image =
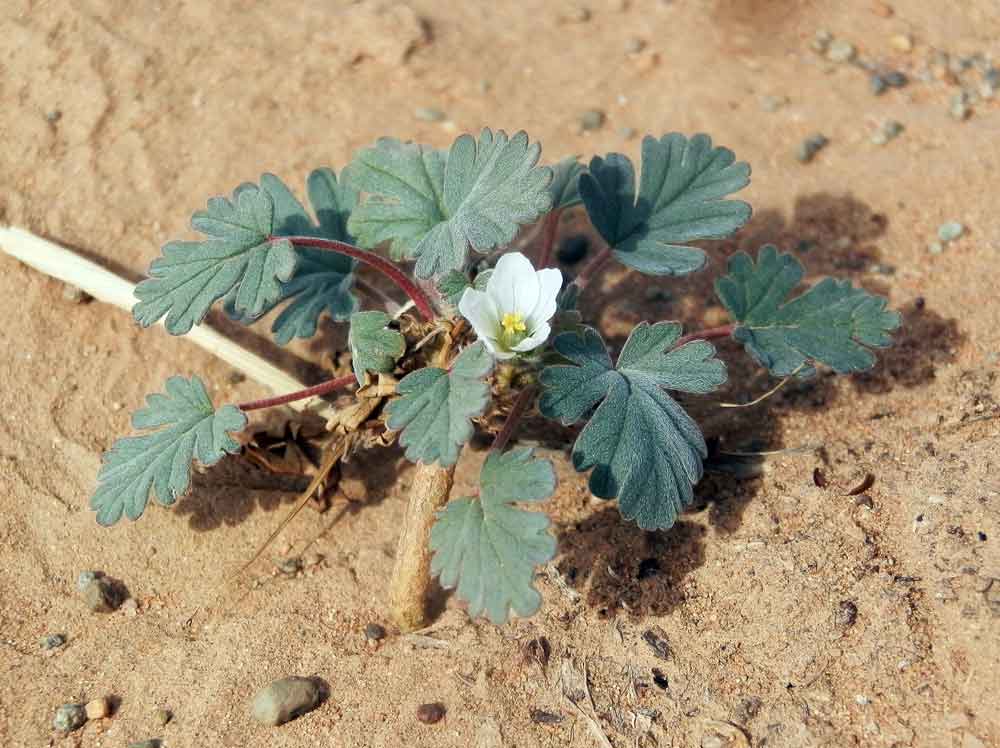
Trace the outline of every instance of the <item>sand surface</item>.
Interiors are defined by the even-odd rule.
[[[813,278],[832,272],[888,295],[905,320],[896,345],[870,374],[788,386],[765,404],[732,415],[705,401],[692,406],[708,432],[732,450],[822,445],[822,450],[778,456],[755,480],[707,477],[690,512],[669,532],[647,533],[622,522],[614,506],[594,501],[560,450],[551,451],[561,482],[550,507],[561,546],[555,566],[567,587],[543,575],[544,608],[538,616],[500,628],[469,618],[452,599],[430,633],[434,648],[392,634],[376,649],[363,640],[364,624],[386,620],[386,591],[409,472],[395,451],[365,462],[366,502],[348,511],[342,496],[325,515],[307,509],[236,588],[225,582],[280,521],[294,495],[203,475],[191,495],[136,522],[100,530],[87,506],[102,451],[128,428],[128,413],[171,374],[200,374],[220,403],[264,394],[250,382],[233,384],[229,368],[162,330],[141,331],[119,310],[65,300],[62,285],[0,256],[0,746],[117,746],[158,736],[165,746],[954,746],[1000,746],[1000,521],[997,261],[1000,257],[1000,101],[978,103],[964,123],[947,114],[958,85],[945,74],[919,80],[931,50],[1000,56],[1000,11],[993,0],[805,2],[587,0],[589,21],[573,21],[578,4],[555,2],[355,4],[325,1],[181,3],[5,0],[0,11],[0,219],[54,238],[135,279],[208,197],[272,170],[300,189],[309,168],[344,165],[354,150],[386,134],[440,145],[484,125],[529,131],[550,162],[572,153],[638,152],[639,140],[624,133],[707,132],[752,164],[754,220],[736,239],[711,246],[711,269],[690,280],[660,282],[614,271],[603,280],[587,309],[613,338],[643,319],[680,319],[690,328],[719,322],[719,309],[703,302],[728,253],[770,241],[801,254]],[[331,689],[321,708],[279,729],[250,722],[249,700],[269,680],[293,674],[321,676]],[[912,84],[875,97],[859,67],[828,63],[808,47],[821,27],[856,44],[864,58],[908,72]],[[101,569],[126,584],[138,608],[101,616],[86,611],[74,587],[83,569]],[[57,705],[104,695],[119,701],[115,715],[63,737],[49,728]],[[769,386],[728,342],[721,353],[734,363],[729,399],[762,392]],[[323,561],[295,578],[278,575],[271,560],[311,543]],[[926,247],[944,220],[962,221],[967,234],[935,256]],[[331,327],[293,353],[313,363],[344,338]],[[816,131],[831,142],[809,165],[794,160],[795,146]],[[904,123],[905,132],[886,146],[870,143],[874,129],[890,118]],[[447,706],[446,718],[432,727],[416,721],[416,707],[430,700]],[[579,132],[579,114],[590,107],[607,112],[603,129]],[[310,368],[270,349],[263,329],[258,347],[305,378]],[[869,508],[844,493],[870,471]],[[63,649],[42,653],[37,638],[57,631],[69,637]],[[472,484],[482,452],[460,465],[459,489]],[[575,705],[563,696],[584,675],[591,696]],[[446,122],[418,120],[416,107],[441,108]],[[552,650],[547,662],[529,642],[545,636]],[[776,112],[762,109],[763,96],[788,97]],[[645,301],[656,284],[670,291],[673,300]],[[163,728],[153,718],[162,705],[176,716]],[[643,637],[670,643],[664,660]],[[892,43],[900,33],[913,36],[910,53]],[[557,715],[553,724],[538,724],[532,709]],[[633,36],[646,42],[640,53],[625,53]],[[813,484],[819,466],[831,485]]]

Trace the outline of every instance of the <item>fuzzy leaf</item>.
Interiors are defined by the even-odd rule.
[[[581,203],[581,198],[579,190],[579,177],[585,170],[584,166],[578,161],[576,156],[571,156],[560,161],[552,167],[553,179],[549,186],[549,192],[552,198],[552,210],[565,209],[572,207]]]
[[[176,375],[167,380],[164,393],[147,395],[147,406],[132,415],[133,428],[141,430],[160,429],[143,435],[119,438],[105,454],[98,476],[98,486],[90,500],[90,507],[97,511],[97,522],[106,526],[116,523],[123,513],[132,521],[141,516],[148,501],[150,491],[154,489],[159,503],[168,506],[189,489],[192,458],[206,466],[215,464],[227,453],[237,453],[241,445],[229,435],[245,428],[248,417],[234,405],[226,405],[216,411],[199,377],[188,379]]]
[[[282,297],[282,283],[291,279],[296,263],[295,250],[288,241],[269,241],[274,229],[275,202],[266,190],[250,183],[239,186],[234,192],[232,200],[222,197],[210,198],[206,210],[195,212],[191,226],[208,237],[202,241],[172,241],[163,247],[163,254],[152,263],[149,271],[150,277],[137,285],[135,292],[138,302],[133,308],[133,317],[143,326],[150,326],[166,315],[165,327],[171,334],[181,335],[203,321],[214,302],[232,293],[232,306],[239,315],[256,317]]]
[[[461,447],[473,434],[471,419],[483,413],[489,401],[490,387],[483,380],[493,368],[493,360],[481,342],[477,342],[464,349],[455,359],[450,371],[434,367],[427,367],[410,373],[400,381],[397,390],[399,396],[386,406],[387,426],[393,430],[403,430],[398,443],[406,449],[406,457],[414,462],[432,463],[436,461],[447,467],[457,461]]]
[[[352,314],[348,339],[352,357],[352,366],[359,384],[364,384],[364,377],[366,370],[375,373],[393,371],[397,361],[405,351],[405,340],[402,334],[386,327],[393,321],[389,315],[381,311],[363,311]]]
[[[748,254],[740,251],[731,257],[728,264],[729,273],[716,281],[716,293],[737,324],[732,337],[744,345],[750,355],[777,376],[788,376],[796,372],[801,378],[815,374],[814,363],[821,363],[840,373],[866,370],[874,365],[875,357],[869,348],[883,348],[892,344],[891,333],[899,327],[900,317],[896,311],[886,310],[887,300],[854,287],[846,280],[824,279],[802,294],[789,300],[790,293],[803,281],[804,269],[800,262],[790,254],[781,254],[774,246],[766,245],[759,251],[756,265]]]
[[[430,547],[434,553],[431,565],[431,575],[439,575],[442,587],[457,588],[457,596],[468,603],[469,616],[475,617],[485,613],[494,624],[501,625],[507,621],[511,610],[519,616],[531,616],[541,605],[541,596],[533,585],[535,567],[552,559],[556,549],[556,541],[547,530],[550,523],[545,514],[527,511],[511,506],[511,502],[539,502],[549,497],[555,489],[555,475],[550,462],[533,458],[531,449],[520,448],[502,454],[490,452],[480,472],[480,498],[461,498],[448,503],[431,530]]]
[[[505,132],[484,128],[477,140],[470,135],[459,136],[446,155],[417,145],[386,139],[358,154],[348,171],[353,184],[370,195],[352,214],[348,227],[364,247],[373,247],[384,241],[391,241],[393,250],[416,259],[415,273],[423,279],[463,268],[469,244],[480,253],[512,241],[520,225],[530,223],[550,208],[550,199],[547,188],[552,176],[549,168],[536,166],[540,152],[539,144],[530,144],[524,131],[509,138]]]
[[[573,466],[581,472],[593,467],[589,482],[591,493],[603,499],[617,498],[623,517],[636,520],[643,529],[670,528],[683,507],[692,501],[692,487],[702,476],[706,446],[699,427],[675,401],[664,392],[664,388],[693,393],[710,393],[727,379],[723,363],[714,357],[715,348],[706,341],[693,341],[673,350],[682,330],[678,323],[662,322],[653,325],[643,322],[632,330],[614,369],[598,331],[584,327],[582,333],[564,333],[555,338],[554,349],[573,364],[550,366],[543,370],[540,380],[544,388],[539,407],[544,415],[568,425],[580,420],[598,405],[573,447]]]
[[[477,274],[474,280],[470,282],[466,274],[456,270],[449,271],[438,283],[437,289],[451,306],[457,306],[465,290],[470,287],[485,292],[486,285],[493,272],[491,268]]]
[[[692,240],[725,238],[736,231],[750,218],[751,210],[747,203],[723,198],[749,184],[750,167],[744,162],[736,162],[733,152],[726,148],[714,147],[708,135],[698,134],[689,139],[676,132],[657,139],[647,135],[642,144],[642,173],[637,196],[634,167],[628,157],[614,153],[604,158],[594,157],[588,172],[579,177],[580,192],[594,226],[613,249],[615,257],[628,266],[651,275],[683,275],[700,269],[707,261],[703,251],[685,245]]]
[[[357,300],[351,291],[356,263],[353,259],[336,253],[308,247],[295,247],[298,259],[293,277],[282,285],[281,296],[256,316],[242,315],[235,310],[231,297],[226,300],[226,311],[233,319],[249,324],[281,303],[292,300],[273,322],[272,331],[278,344],[285,345],[294,337],[307,338],[315,335],[321,315],[326,312],[336,321],[346,320],[357,308]],[[304,207],[279,178],[271,174],[262,175],[261,185],[271,196],[275,204],[274,234],[278,236],[308,235],[353,243],[346,227],[348,217],[357,200],[357,193],[329,168],[320,168],[309,174],[307,185],[310,201],[318,223],[314,223]]]

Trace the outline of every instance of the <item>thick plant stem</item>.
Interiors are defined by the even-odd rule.
[[[407,632],[422,628],[429,624],[428,597],[431,589],[429,536],[437,513],[447,504],[454,477],[454,466],[445,468],[435,464],[427,465],[418,462],[410,491],[409,501],[398,546],[393,574],[390,584],[390,609],[392,620],[402,631]]]

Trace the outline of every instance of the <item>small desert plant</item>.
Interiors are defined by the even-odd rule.
[[[540,147],[525,135],[484,129],[478,138],[462,134],[447,151],[386,138],[361,151],[339,177],[330,169],[317,169],[307,178],[311,215],[281,181],[271,174],[212,200],[191,221],[204,240],[169,242],[136,289],[135,319],[145,327],[164,319],[168,332],[183,336],[220,300],[229,316],[248,325],[284,303],[271,328],[277,343],[314,336],[321,315],[349,323],[350,372],[303,391],[238,405],[214,406],[199,378],[174,377],[133,416],[133,427],[148,433],[119,439],[106,454],[91,503],[102,526],[142,515],[151,491],[167,506],[189,489],[192,459],[205,466],[241,449],[233,434],[247,428],[247,412],[355,387],[352,401],[329,416],[322,475],[357,450],[398,442],[416,467],[391,587],[394,620],[407,630],[425,623],[424,599],[432,575],[468,604],[470,615],[486,614],[495,623],[536,612],[541,599],[533,584],[535,569],[557,552],[546,515],[516,506],[546,500],[556,487],[552,465],[509,443],[520,418],[535,410],[565,426],[585,422],[572,448],[573,467],[590,473],[589,488],[597,498],[616,499],[622,516],[649,530],[668,529],[691,499],[708,451],[699,426],[667,391],[708,394],[726,382],[728,372],[709,339],[731,336],[776,377],[809,377],[820,364],[840,373],[869,369],[900,320],[883,299],[828,278],[793,297],[805,271],[796,258],[765,245],[754,258],[738,251],[714,287],[732,323],[684,335],[680,322],[639,323],[614,359],[598,331],[582,321],[575,302],[611,259],[650,276],[682,276],[702,269],[707,256],[690,241],[728,237],[748,221],[750,205],[727,197],[749,184],[750,167],[705,135],[644,138],[639,183],[629,157],[615,153],[581,164],[573,157],[550,167],[538,166]],[[569,282],[550,264],[560,214],[582,203],[604,246]],[[478,426],[495,434],[474,495],[449,500],[454,466]],[[382,273],[411,299],[401,313],[360,309],[354,288],[361,265]],[[512,246],[521,226],[540,222],[540,251],[534,264]],[[415,260],[412,278],[400,267]]]

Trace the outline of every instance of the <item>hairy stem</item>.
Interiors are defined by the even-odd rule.
[[[435,521],[437,512],[445,507],[448,501],[454,477],[454,466],[446,468],[435,464],[426,465],[419,462],[416,467],[397,551],[393,574],[390,584],[390,613],[395,624],[404,632],[413,631],[429,624],[428,597],[433,585],[430,572],[431,554],[429,546],[430,531]]]
[[[502,452],[509,441],[521,419],[526,412],[536,391],[536,387],[532,385],[522,389],[515,401],[501,429],[497,434],[492,445],[491,450]]]
[[[574,279],[574,283],[582,289],[588,284],[597,270],[611,257],[612,251],[611,247],[607,246],[596,255],[582,268]]]
[[[325,395],[347,386],[356,380],[352,373],[341,377],[328,380],[311,387],[275,397],[261,399],[240,403],[236,406],[244,412],[282,405],[304,399]]]
[[[675,343],[674,348],[678,348],[687,343],[696,340],[707,340],[728,337],[732,335],[735,325],[729,324],[697,331],[683,336]]]
[[[543,236],[541,249],[538,262],[538,269],[543,269],[549,267],[552,263],[552,256],[560,217],[562,212],[561,209],[555,209],[546,215],[543,223],[542,232]]]
[[[414,304],[427,321],[432,321],[436,316],[431,301],[421,287],[409,278],[394,264],[374,253],[363,250],[347,243],[334,240],[305,236],[276,237],[272,235],[271,241],[286,240],[297,246],[306,246],[337,253],[348,256],[372,267],[385,275],[412,299]]]

